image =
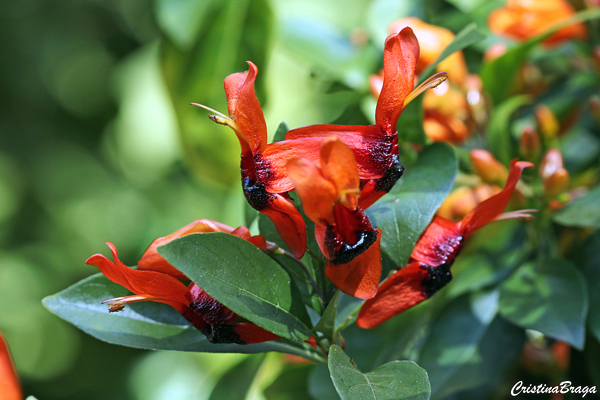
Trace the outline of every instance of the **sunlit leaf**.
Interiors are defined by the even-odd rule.
[[[256,246],[232,235],[221,233],[189,234],[158,248],[159,253],[176,268],[181,271],[210,295],[239,315],[264,328],[280,336],[296,340],[307,340],[310,336],[309,328],[310,320],[300,294],[287,272],[276,262]]]
[[[416,242],[447,195],[452,187],[457,170],[457,161],[453,150],[445,144],[437,143],[425,148],[420,155],[417,163],[406,169],[402,178],[389,193],[366,211],[374,224],[385,232],[381,239],[382,248],[398,266],[402,266],[406,264]]]
[[[500,302],[500,313],[510,321],[522,327],[537,330],[549,336],[566,342],[579,349],[583,348],[585,336],[585,319],[588,308],[588,296],[584,279],[582,275],[569,261],[560,259],[549,259],[540,261],[536,264],[532,263],[525,264],[505,282],[501,289]]]
[[[361,373],[351,360],[338,345],[334,345],[330,348],[328,364],[331,378],[342,400],[399,400],[403,399],[420,400],[429,400],[430,390],[427,372],[411,361],[394,361],[383,365],[368,373]]]
[[[109,314],[107,305],[100,304],[105,300],[130,294],[126,289],[110,281],[101,274],[96,274],[81,281],[58,293],[44,299],[44,304],[49,310],[96,338],[114,344],[145,349],[191,351],[221,353],[256,353],[268,351],[278,351],[305,356],[304,348],[309,349],[308,345],[282,339],[275,341],[247,345],[227,344],[211,344],[205,336],[184,319],[176,310],[167,305],[153,302],[130,304],[121,312]]]

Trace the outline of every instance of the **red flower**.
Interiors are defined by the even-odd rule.
[[[514,160],[511,164],[509,176],[503,190],[497,194],[479,204],[460,221],[456,223],[441,217],[436,216],[418,240],[407,265],[383,282],[374,298],[366,301],[357,318],[357,326],[369,329],[429,298],[452,279],[450,267],[461,250],[465,240],[475,232],[490,222],[514,218],[532,218],[527,212],[535,210],[523,210],[500,215],[507,205],[524,168],[533,167],[532,163]]]
[[[398,33],[391,35],[386,39],[384,53],[384,75],[381,92],[377,104],[375,116],[376,124],[367,126],[313,125],[290,130],[286,136],[286,140],[299,157],[306,158],[319,166],[319,151],[322,140],[331,135],[335,135],[351,149],[358,165],[359,175],[364,184],[359,206],[364,209],[368,207],[391,189],[404,172],[398,160],[398,152],[397,121],[405,106],[417,95],[427,88],[438,84],[446,78],[435,78],[413,91],[416,64],[419,57],[419,44],[411,28],[407,27]]]
[[[293,154],[286,145],[273,144],[267,151],[267,128],[263,113],[255,93],[254,84],[258,69],[252,62],[248,62],[249,66],[249,71],[231,74],[225,79],[224,84],[228,105],[229,117],[201,105],[195,104],[218,114],[209,116],[216,122],[231,127],[238,137],[241,147],[241,170],[243,190],[248,203],[256,210],[267,215],[274,223],[279,234],[297,258],[302,258],[306,248],[306,227],[302,217],[285,192],[291,190],[284,168],[286,162]]]
[[[107,243],[111,250],[114,263],[101,254],[96,254],[87,259],[86,264],[96,266],[107,278],[131,291],[134,295],[107,300],[110,304],[110,312],[121,311],[126,304],[145,301],[152,301],[164,303],[173,307],[206,336],[213,343],[226,343],[249,344],[278,339],[278,336],[242,318],[211,297],[193,282],[187,287],[174,276],[185,278],[183,274],[172,266],[156,252],[156,248],[184,235],[197,232],[227,232],[246,239],[253,243],[266,243],[262,236],[251,237],[246,227],[234,229],[218,222],[206,220],[199,220],[165,237],[159,238],[153,242],[140,261],[141,268],[136,270],[127,267],[119,260],[115,245]]]
[[[8,346],[4,337],[0,331],[0,399],[5,400],[22,400],[23,398],[22,391],[19,380]]]
[[[315,224],[315,235],[321,250],[328,260],[325,272],[327,277],[343,292],[359,298],[369,298],[374,296],[377,290],[381,273],[380,238],[381,231],[373,229],[368,218],[359,206],[359,190],[360,182],[357,165],[352,152],[339,138],[332,136],[322,141],[319,154],[320,168],[308,159],[294,158],[287,163],[287,171],[302,201],[305,213]]]

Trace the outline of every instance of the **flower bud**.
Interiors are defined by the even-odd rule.
[[[547,143],[551,143],[558,135],[560,127],[559,123],[555,115],[550,108],[545,105],[539,105],[535,107],[535,114],[538,121],[539,129],[546,142]]]
[[[507,168],[498,161],[494,157],[490,152],[482,149],[472,149],[470,153],[470,157],[474,168],[479,176],[486,182],[499,184],[501,185],[506,181],[508,174]]]
[[[541,148],[540,137],[536,130],[531,126],[526,126],[523,130],[520,138],[519,145],[519,150],[521,155],[525,160],[535,162],[537,161],[540,154]]]
[[[568,187],[570,179],[568,171],[564,167],[562,154],[558,148],[550,148],[544,155],[541,162],[539,173],[542,178],[546,194],[550,197],[556,196],[564,192]]]

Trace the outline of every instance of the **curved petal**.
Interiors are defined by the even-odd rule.
[[[323,140],[321,144],[321,171],[326,178],[335,185],[336,196],[336,200],[339,201],[351,210],[356,209],[360,182],[357,164],[351,150],[336,136],[332,136]]]
[[[407,96],[412,92],[414,85],[414,78],[415,70],[420,51],[418,41],[411,28],[407,27],[396,34],[391,35],[386,39],[384,53],[384,80],[381,92],[377,102],[375,117],[376,122],[380,129],[388,135],[395,135],[397,121],[404,108],[404,103]]]
[[[306,249],[306,225],[301,215],[291,202],[280,195],[273,195],[268,206],[260,211],[269,217],[275,225],[277,232],[290,249],[294,256],[299,259],[303,256]]]
[[[267,143],[267,128],[263,113],[255,93],[254,84],[258,69],[255,64],[249,61],[249,71],[240,73],[231,74],[225,79],[224,84],[230,117],[233,119],[239,128],[240,132],[247,140],[252,154],[256,154],[263,150]],[[244,153],[244,143],[240,140],[242,147],[242,153]]]
[[[353,153],[358,167],[360,179],[375,179],[384,175],[391,163],[393,148],[393,137],[385,134],[375,125],[366,126],[320,125],[313,125],[290,130],[286,135],[286,143],[295,153],[298,157],[305,158],[320,166],[320,157],[321,141],[333,135],[337,136]]]
[[[4,400],[23,400],[23,395],[18,376],[4,336],[0,332],[0,387],[2,391],[0,398]]]
[[[420,303],[428,298],[422,287],[421,281],[423,277],[423,273],[420,262],[413,262],[398,271],[385,281],[379,288],[377,294],[373,298],[366,301],[360,311],[355,324],[360,328],[369,329],[373,328],[404,311]]]
[[[116,248],[112,243],[106,242],[111,250],[113,256],[114,262],[112,262],[104,256],[100,254],[96,254],[87,259],[85,264],[95,266],[110,280],[126,288],[135,294],[140,295],[147,295],[161,299],[156,301],[168,304],[180,311],[188,307],[192,299],[189,289],[185,285],[175,278],[166,274],[154,271],[144,271],[131,269],[124,265],[118,258]]]
[[[177,238],[193,233],[218,232],[232,233],[233,228],[219,222],[203,219],[193,222],[166,236],[155,239],[144,253],[138,263],[138,270],[158,271],[172,276],[179,279],[188,279],[185,275],[175,268],[162,257],[156,250],[158,247],[166,244]]]
[[[333,209],[337,198],[337,191],[335,186],[330,180],[323,176],[322,171],[313,163],[305,159],[296,158],[291,160],[287,163],[287,168],[288,174],[295,186],[297,192],[302,202],[303,208],[308,218],[317,224],[324,225],[329,225],[334,223]]]
[[[376,229],[377,235],[376,241],[363,253],[346,264],[339,264],[335,265],[328,261],[325,272],[328,279],[338,288],[343,292],[357,298],[366,299],[371,298],[376,295],[381,273],[381,259],[380,246],[381,230]]]
[[[435,267],[444,264],[451,264],[463,245],[463,239],[458,224],[444,218],[435,215],[432,221],[423,233],[417,242],[411,254],[411,261],[417,261]]]
[[[294,190],[294,185],[288,176],[286,165],[289,160],[299,157],[306,158],[304,155],[297,155],[295,146],[290,146],[288,141],[281,141],[268,144],[260,156],[260,161],[256,163],[256,175],[259,180],[264,186],[266,191],[270,193],[282,193]]]
[[[533,167],[533,163],[513,160],[511,163],[509,175],[506,183],[504,189],[497,194],[479,204],[466,215],[460,223],[460,230],[462,235],[466,238],[476,231],[492,221],[502,213],[506,207],[521,175],[524,168]]]

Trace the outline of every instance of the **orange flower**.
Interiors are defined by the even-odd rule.
[[[452,278],[450,268],[463,246],[465,240],[475,232],[492,221],[519,218],[532,218],[526,213],[534,210],[524,210],[501,214],[508,203],[524,168],[533,167],[532,163],[513,160],[509,175],[503,191],[480,203],[465,216],[461,221],[456,223],[438,216],[434,218],[418,240],[407,265],[395,273],[381,285],[375,297],[365,303],[357,318],[357,325],[362,328],[369,329],[429,298],[448,283]]]
[[[156,248],[184,235],[197,232],[227,232],[251,241],[266,244],[262,236],[250,237],[246,227],[235,229],[210,220],[199,220],[167,236],[155,240],[140,261],[142,268],[136,270],[127,267],[118,258],[116,247],[111,243],[106,242],[112,252],[113,262],[101,254],[96,254],[87,259],[86,264],[96,266],[108,279],[130,290],[134,295],[107,300],[110,312],[121,311],[126,304],[147,301],[153,301],[167,304],[173,307],[208,338],[213,343],[226,343],[249,344],[277,339],[280,337],[242,318],[211,297],[193,282],[188,287],[174,277],[186,277],[172,266],[156,252]]]
[[[416,67],[416,74],[420,74],[430,65],[434,63],[448,45],[454,40],[455,36],[453,32],[445,28],[429,24],[416,17],[407,17],[395,21],[390,24],[389,29],[390,33],[395,33],[400,31],[407,26],[410,26],[418,40],[420,47],[420,53]],[[456,85],[463,86],[465,82],[468,72],[467,65],[461,50],[450,55],[438,65],[437,71],[445,71],[448,75],[448,80]]]
[[[333,125],[313,125],[290,130],[286,136],[287,145],[293,147],[297,155],[309,160],[318,166],[320,162],[320,153],[321,141],[334,134],[352,150],[358,166],[359,175],[364,185],[359,206],[364,209],[372,204],[391,189],[402,174],[403,169],[398,160],[398,148],[397,121],[405,106],[415,97],[427,88],[439,84],[445,77],[436,76],[413,91],[415,67],[419,56],[419,44],[411,28],[406,28],[396,34],[391,35],[386,39],[384,53],[384,74],[381,92],[377,104],[375,115],[376,124],[368,126],[357,125],[353,126]]]
[[[327,277],[343,292],[359,298],[369,298],[374,296],[377,290],[381,273],[380,238],[381,231],[373,229],[368,218],[359,206],[359,190],[360,182],[357,164],[351,150],[336,136],[332,136],[322,141],[320,152],[320,167],[306,159],[295,158],[287,162],[287,170],[290,178],[293,182],[300,197],[306,214],[315,224],[315,235],[321,250],[328,260],[325,272]]]
[[[293,154],[285,144],[273,144],[267,150],[267,128],[263,113],[255,93],[254,84],[258,69],[252,62],[248,62],[250,71],[231,74],[225,79],[224,84],[228,105],[229,117],[201,105],[195,104],[217,114],[209,116],[213,121],[231,127],[238,137],[241,147],[241,170],[243,190],[248,203],[256,210],[267,215],[274,223],[279,234],[297,258],[302,258],[306,248],[306,226],[300,214],[284,191],[292,190],[284,170],[285,163]]]
[[[0,331],[0,399],[5,400],[23,400],[23,395],[19,380],[6,340]]]
[[[565,0],[508,0],[505,6],[492,12],[487,20],[491,31],[497,34],[504,35],[520,41],[524,41],[542,34],[554,25],[574,15],[575,11],[571,5]],[[585,27],[581,22],[561,28],[543,41],[547,45],[556,44],[569,39],[584,39],[588,36]]]

